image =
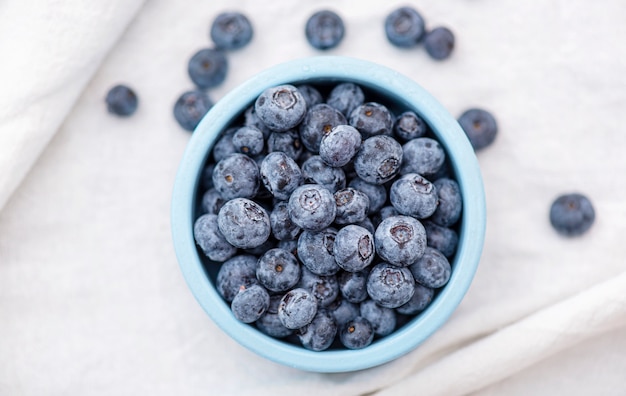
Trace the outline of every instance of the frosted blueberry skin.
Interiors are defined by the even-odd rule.
[[[427,246],[425,254],[409,267],[416,282],[430,288],[436,289],[444,286],[448,281],[451,275],[451,267],[447,259],[442,253],[435,249]]]
[[[252,126],[262,131],[264,138],[267,139],[272,132],[261,120],[258,116],[255,109],[255,105],[253,104],[249,107],[248,107],[244,113],[244,126]]]
[[[394,265],[402,267],[406,267],[412,264],[424,254],[427,244],[427,236],[425,228],[419,221],[412,217],[408,216],[399,215],[389,217],[382,221],[377,228],[374,236],[376,253],[384,260]]]
[[[346,179],[345,172],[340,168],[331,167],[324,162],[319,155],[313,155],[305,161],[302,164],[301,168],[305,183],[313,184],[317,184],[333,193],[346,187]]]
[[[354,109],[364,103],[365,96],[360,86],[353,83],[340,83],[332,89],[327,99],[326,103],[340,112],[346,117],[348,117]]]
[[[491,145],[494,141],[498,132],[498,125],[493,115],[486,110],[478,108],[473,108],[467,110],[459,116],[458,121],[461,127],[467,136],[471,144],[475,151],[481,150]]]
[[[393,138],[385,135],[377,135],[369,138],[363,141],[360,150],[355,156],[354,167],[358,177],[369,183],[380,185],[394,178],[398,173],[403,160],[403,150],[401,145]]]
[[[298,257],[297,248],[298,239],[294,240],[283,240],[278,242],[276,246],[277,247],[288,251],[294,255],[294,256]]]
[[[296,85],[296,88],[300,91],[304,98],[306,102],[308,110],[315,105],[323,102],[323,98],[320,92],[316,88],[311,85],[308,84]]]
[[[355,225],[347,225],[339,230],[336,235],[333,249],[336,262],[339,267],[346,271],[353,272],[361,271],[371,264],[375,256],[374,236],[369,231],[362,227]]]
[[[445,27],[437,27],[426,33],[424,37],[424,46],[426,51],[431,58],[437,60],[443,60],[448,58],[453,51],[455,44],[455,38],[453,32],[449,29]]]
[[[261,245],[267,241],[271,233],[269,216],[265,210],[260,205],[255,202],[245,198],[235,198],[225,203],[218,213],[218,226],[220,231],[228,242],[234,246],[245,249],[250,249]]]
[[[435,185],[417,173],[408,173],[396,180],[392,185],[389,192],[390,201],[394,208],[401,214],[414,217],[418,219],[424,219],[432,215],[437,208],[438,202],[437,190]]]
[[[440,178],[433,183],[436,189],[438,198],[438,203],[437,208],[430,218],[434,222],[439,225],[446,227],[450,227],[457,223],[460,217],[462,209],[462,197],[458,183],[454,180],[449,178]]]
[[[236,153],[228,156],[217,163],[213,172],[213,181],[214,187],[224,199],[228,200],[236,198],[253,198],[259,190],[260,180],[259,168],[254,160],[243,154]]]
[[[362,192],[367,195],[369,201],[368,216],[378,212],[385,204],[387,200],[387,192],[386,188],[382,185],[378,185],[366,182],[358,177],[354,177],[348,184],[348,186]]]
[[[321,142],[324,136],[332,131],[336,126],[348,124],[345,116],[338,110],[325,103],[320,103],[314,105],[308,109],[306,114],[299,127],[300,138],[302,143],[306,149],[315,154],[319,153]]]
[[[201,199],[201,206],[203,213],[208,214],[217,214],[226,201],[221,196],[215,188],[211,188],[206,190]]]
[[[342,18],[334,12],[327,10],[323,10],[315,13],[308,19],[305,28],[305,35],[310,45],[319,50],[327,50],[336,47],[343,39],[345,32],[345,27]]]
[[[372,234],[376,233],[375,232],[375,228],[370,218],[368,217],[366,217],[363,221],[355,223],[354,224],[362,227],[369,231]]]
[[[393,206],[389,205],[381,208],[378,212],[373,214],[371,217],[374,227],[378,227],[382,221],[389,217],[394,216],[400,215],[400,214]]]
[[[334,194],[337,210],[336,212],[335,223],[343,225],[346,224],[354,224],[363,221],[367,218],[367,214],[369,210],[369,197],[364,193],[351,187],[347,187],[336,192]]]
[[[311,232],[305,231],[298,237],[297,255],[302,263],[307,269],[316,274],[326,276],[336,274],[341,268],[337,265],[333,249],[337,233],[336,229],[330,227],[318,232]]]
[[[358,151],[360,147],[362,139],[361,135],[357,129],[348,125],[337,125],[328,133],[322,136],[319,149],[320,156],[325,163],[333,167],[342,167],[350,162]]]
[[[295,161],[298,161],[303,151],[303,147],[298,130],[293,129],[283,132],[272,132],[267,139],[267,148],[269,153],[274,152],[283,152]]]
[[[106,96],[105,101],[109,113],[124,117],[131,116],[137,110],[138,104],[138,98],[133,89],[125,85],[116,85],[109,90]]]
[[[301,268],[301,277],[298,286],[311,292],[316,299],[319,307],[327,307],[339,296],[339,286],[335,275],[324,276],[315,274],[308,270],[305,266]]]
[[[178,124],[184,129],[191,132],[196,128],[200,121],[213,105],[213,103],[209,97],[205,92],[198,90],[184,92],[176,101],[173,108],[174,117]]]
[[[310,350],[317,351],[322,351],[328,349],[332,344],[335,338],[337,331],[337,325],[333,316],[327,310],[319,310],[311,322],[295,331],[303,347]]]
[[[336,210],[336,206],[334,198],[331,192],[327,189],[319,185],[313,184],[306,184],[297,188],[291,195],[288,202],[289,215],[292,221],[304,230],[316,232],[324,229],[331,225],[335,218]]]
[[[572,237],[579,236],[587,232],[595,221],[595,211],[591,202],[587,196],[579,193],[568,193],[559,196],[554,200],[550,208],[549,218],[552,226],[559,234],[568,237]]]
[[[390,334],[396,329],[396,312],[392,309],[379,306],[374,300],[369,299],[364,301],[360,304],[360,316],[368,320],[371,324],[375,334],[379,336],[385,336]]]
[[[446,158],[444,150],[436,140],[426,137],[414,139],[409,141],[402,146],[403,154],[403,161],[399,174],[404,175],[410,173],[417,173],[425,177],[435,174],[442,166]]]
[[[402,7],[393,11],[386,17],[384,25],[386,36],[389,42],[397,47],[406,48],[414,46],[421,40],[425,33],[425,23],[423,17],[414,9],[410,7]]]
[[[388,263],[382,262],[373,267],[368,275],[367,286],[369,297],[382,307],[392,308],[396,308],[404,304],[410,300],[414,293],[415,289],[415,281],[409,269],[405,267],[398,267]]]
[[[343,271],[339,272],[337,276],[341,295],[343,299],[351,303],[359,303],[365,300],[368,296],[366,287],[367,277],[369,273],[367,267],[366,269],[356,272]]]
[[[188,63],[188,74],[193,83],[200,89],[206,89],[215,87],[223,83],[226,77],[228,69],[228,64],[227,59],[222,51],[207,48],[197,51],[190,59]]]
[[[423,221],[423,225],[426,231],[427,237],[427,245],[440,251],[445,257],[449,259],[453,257],[458,244],[458,235],[454,229],[440,226],[430,221]]]
[[[262,332],[274,338],[284,338],[292,334],[293,330],[286,328],[282,323],[278,317],[278,307],[283,294],[270,295],[270,303],[268,308],[264,314],[255,323],[256,327]]]
[[[295,127],[302,121],[306,114],[307,110],[306,102],[302,94],[292,85],[287,84],[268,88],[255,100],[255,111],[260,120],[270,129],[274,131],[286,131]]]
[[[316,315],[318,308],[317,300],[311,292],[302,288],[296,288],[289,291],[281,298],[278,309],[278,316],[282,324],[289,329],[298,329],[310,323]]]
[[[279,241],[297,240],[298,236],[302,229],[290,220],[287,202],[283,201],[275,204],[273,209],[270,214],[270,224],[272,232],[272,236]]]
[[[348,349],[361,349],[366,347],[372,343],[375,334],[371,324],[366,318],[358,317],[344,324],[340,330],[339,335],[341,344]]]
[[[255,284],[248,287],[242,287],[238,293],[236,294],[231,303],[231,309],[235,317],[243,323],[252,323],[261,317],[269,307],[270,300],[268,292],[261,285]]]
[[[406,111],[398,116],[395,120],[393,128],[394,136],[402,142],[406,142],[424,136],[428,130],[428,127],[424,120],[412,111]]]
[[[210,29],[210,36],[217,48],[228,50],[234,50],[239,49],[247,45],[251,40],[253,36],[253,29],[251,24],[246,16],[238,12],[226,12],[218,15],[213,22]]]
[[[393,126],[393,118],[389,110],[382,104],[374,102],[369,102],[361,105],[356,108],[350,113],[349,120],[349,124],[357,129],[361,134],[364,139],[377,135],[391,135]]]
[[[288,200],[293,191],[299,186],[303,184],[304,179],[300,168],[294,160],[286,154],[282,152],[271,152],[262,160],[260,168],[260,177],[265,187],[276,199],[283,200]]]
[[[229,304],[242,287],[246,288],[254,284],[258,283],[256,276],[257,258],[252,255],[245,254],[235,256],[223,263],[219,268],[217,275],[215,284],[218,292]]]
[[[232,154],[239,152],[233,143],[232,139],[235,131],[239,128],[231,128],[225,131],[222,134],[215,143],[211,151],[213,158],[216,163],[227,157]]]
[[[299,263],[294,255],[284,249],[274,248],[265,252],[259,259],[256,271],[256,275],[261,285],[270,291],[275,292],[284,292],[296,285],[300,279],[301,272]]]
[[[424,286],[416,282],[415,287],[415,291],[411,299],[406,303],[401,306],[396,308],[396,312],[406,315],[415,315],[423,311],[431,302],[433,298],[434,294],[434,289]]]
[[[227,241],[218,229],[217,218],[217,214],[206,214],[199,217],[194,224],[194,239],[203,252],[210,260],[218,262],[223,262],[234,256],[238,249],[227,242]]]
[[[338,298],[330,304],[326,309],[332,315],[335,320],[336,324],[340,327],[357,317],[360,313],[358,304],[350,302],[342,298]]]
[[[232,143],[237,151],[246,155],[253,157],[262,153],[264,148],[264,140],[263,133],[258,128],[250,126],[243,126],[234,133],[232,137]]]

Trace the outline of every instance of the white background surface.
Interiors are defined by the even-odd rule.
[[[385,15],[403,2],[317,2],[191,1],[109,2],[80,8],[78,1],[42,2],[36,5],[13,1],[0,5],[0,21],[5,22],[0,41],[3,57],[0,129],[1,195],[10,197],[0,213],[0,395],[91,395],[320,394],[351,395],[383,390],[383,394],[458,395],[594,394],[621,395],[626,394],[626,320],[625,223],[626,109],[626,3],[620,0],[593,3],[580,0],[547,2],[431,0],[413,2],[431,27],[445,24],[456,33],[457,47],[451,59],[435,63],[422,48],[406,51],[388,44],[382,26]],[[356,57],[381,63],[413,78],[431,92],[456,116],[473,105],[491,110],[500,122],[500,133],[494,145],[478,154],[485,182],[488,213],[487,237],[481,266],[468,295],[449,322],[415,352],[382,367],[354,374],[327,375],[299,372],[268,362],[237,345],[210,321],[188,291],[174,256],[169,227],[169,202],[176,169],[189,137],[172,119],[172,106],[178,95],[192,86],[186,74],[186,62],[196,50],[210,45],[207,29],[220,11],[236,9],[249,15],[256,32],[250,46],[228,55],[230,70],[225,84],[209,93],[215,100],[262,69],[287,60],[321,54],[306,43],[302,27],[313,12],[327,6],[343,16],[347,31],[344,42],[330,54]],[[548,207],[557,194],[578,190],[590,196],[596,208],[597,221],[587,235],[570,241],[555,234],[547,220]],[[109,88],[120,81],[132,85],[140,96],[140,110],[130,119],[108,116],[103,100]]]

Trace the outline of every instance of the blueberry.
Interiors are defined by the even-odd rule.
[[[214,145],[211,152],[214,160],[216,163],[227,157],[231,154],[238,153],[239,151],[233,143],[233,136],[235,132],[238,128],[233,128],[225,131],[218,139]]]
[[[261,286],[257,284],[255,284],[248,287],[242,287],[239,292],[235,296],[231,304],[231,309],[235,317],[242,322],[247,323],[252,323],[261,317],[269,307],[270,299],[268,292]]]
[[[202,190],[207,190],[213,188],[212,175],[215,166],[215,162],[209,162],[209,163],[205,165],[200,176],[199,184],[199,188]]]
[[[448,178],[440,178],[433,183],[436,189],[438,197],[438,203],[437,208],[430,219],[437,224],[446,227],[452,226],[459,220],[462,209],[462,198],[459,186],[455,180]]]
[[[180,96],[175,103],[173,111],[174,116],[179,125],[184,129],[188,131],[192,131],[196,128],[200,121],[213,105],[213,103],[205,92],[198,90],[191,91],[187,91]]]
[[[228,63],[226,57],[222,51],[207,48],[198,51],[192,56],[188,63],[188,72],[189,76],[193,82],[198,88],[203,89],[212,88],[222,84],[226,77],[228,69]]]
[[[289,291],[281,298],[278,309],[278,316],[282,324],[289,329],[298,329],[310,323],[311,323],[317,312],[317,300],[311,292],[302,288],[297,288]]]
[[[569,237],[579,236],[587,232],[594,222],[595,218],[595,211],[589,198],[582,194],[578,193],[568,193],[559,196],[554,200],[550,208],[549,218],[552,226],[559,234]]]
[[[346,323],[356,318],[360,313],[358,304],[350,302],[345,299],[338,298],[326,308],[331,314],[335,320],[335,321],[338,326],[342,326]]]
[[[352,303],[359,303],[365,300],[368,296],[366,286],[367,278],[369,271],[365,269],[360,271],[354,272],[342,271],[337,274],[341,294],[344,299]]]
[[[261,179],[265,187],[276,199],[283,200],[287,200],[295,189],[303,183],[303,176],[300,168],[295,161],[286,154],[282,152],[272,152],[267,155],[261,163],[260,172]]]
[[[310,232],[306,231],[302,233],[298,239],[297,253],[298,257],[302,263],[307,269],[316,274],[326,276],[336,274],[340,268],[336,263],[333,249],[337,232],[335,228],[330,227],[318,232]]]
[[[345,32],[344,24],[340,16],[334,12],[327,10],[315,12],[308,20],[305,27],[305,35],[310,45],[317,49],[326,50],[336,47],[340,43],[344,36]]]
[[[251,24],[246,16],[238,12],[226,12],[218,15],[213,22],[210,31],[210,37],[218,48],[229,50],[233,50],[241,48],[247,45],[251,40],[253,36],[253,29]]]
[[[307,105],[307,108],[310,108],[315,105],[323,102],[323,98],[320,92],[314,87],[308,84],[297,85],[296,87],[301,93],[303,96]]]
[[[296,285],[299,281],[301,272],[299,263],[294,255],[287,251],[279,248],[275,248],[267,251],[259,258],[256,273],[257,278],[261,284],[270,291],[275,292],[284,292]]]
[[[239,248],[247,249],[256,247],[266,242],[270,235],[270,222],[268,214],[260,205],[255,202],[245,198],[235,198],[225,203],[218,213],[218,223],[219,229],[229,243]]]
[[[296,240],[283,240],[278,242],[277,247],[288,251],[294,255],[294,256],[298,257],[297,246],[298,242],[297,238]]]
[[[364,318],[358,317],[344,324],[340,330],[339,334],[342,345],[349,349],[361,349],[371,344],[374,337],[374,331],[370,322]]]
[[[201,206],[204,213],[217,215],[220,209],[226,201],[221,196],[218,191],[214,188],[209,188],[203,195],[201,201]]]
[[[332,193],[322,186],[314,184],[307,184],[296,188],[289,198],[288,204],[289,214],[292,221],[304,230],[316,232],[325,229],[334,221],[336,212],[336,205]]]
[[[351,187],[347,187],[334,193],[335,202],[337,207],[335,221],[336,224],[353,224],[366,220],[369,207],[369,197],[364,193]]]
[[[333,128],[347,123],[345,116],[338,110],[327,104],[321,103],[309,108],[299,128],[300,137],[302,143],[306,149],[316,154],[319,153],[322,138],[327,134],[331,132]]]
[[[427,245],[438,250],[448,258],[452,257],[456,251],[458,240],[458,234],[451,228],[440,226],[430,221],[424,221],[423,223],[427,236]]]
[[[498,128],[497,122],[492,114],[484,109],[476,108],[472,108],[462,113],[458,120],[458,122],[468,138],[475,151],[480,150],[492,144],[497,136]]]
[[[367,283],[367,291],[372,300],[373,300],[381,306],[389,308],[396,308],[404,304],[409,301],[414,293],[415,286],[415,282],[410,270],[405,267],[398,267],[387,263],[383,262],[374,266],[369,273]]]
[[[433,298],[434,294],[434,289],[429,288],[418,283],[415,283],[415,291],[411,299],[406,303],[396,308],[396,311],[401,314],[408,315],[414,315],[424,310],[431,302]]]
[[[369,231],[372,234],[376,233],[375,232],[375,228],[370,218],[366,217],[363,221],[355,223],[354,224],[362,227]]]
[[[302,229],[292,222],[289,216],[287,201],[277,202],[270,214],[270,223],[272,234],[277,240],[281,241],[296,240],[301,230]]]
[[[367,182],[380,185],[392,179],[398,172],[402,163],[403,153],[402,146],[394,139],[388,136],[382,135],[377,135],[364,140],[361,147],[355,158],[354,164],[357,175],[362,179]]]
[[[125,85],[116,85],[109,90],[106,96],[105,102],[106,102],[108,112],[123,117],[132,115],[136,110],[138,106],[138,98],[133,89]]]
[[[237,151],[252,157],[262,153],[264,146],[264,140],[263,133],[258,128],[250,126],[243,126],[234,133],[232,137],[232,144],[237,150]]]
[[[400,174],[417,173],[423,176],[427,177],[436,173],[443,164],[446,158],[444,150],[436,140],[426,137],[412,139],[402,146],[403,154],[403,159]]]
[[[259,168],[254,160],[243,154],[234,153],[228,156],[217,163],[213,173],[213,181],[214,187],[221,195],[225,199],[242,198],[251,198],[255,196],[259,188],[260,180]]]
[[[255,103],[255,110],[257,115],[264,124],[270,129],[274,131],[286,131],[293,128],[299,124],[306,114],[307,109],[305,99],[298,89],[291,85],[286,84],[278,86],[267,88],[257,99]]]
[[[415,9],[408,7],[401,7],[390,13],[385,20],[384,24],[386,36],[390,43],[396,46],[405,48],[415,46],[421,40],[425,33],[425,23],[423,18]]]
[[[342,167],[350,162],[359,149],[361,144],[361,135],[357,129],[348,125],[338,125],[332,129],[329,133],[323,136],[319,148],[319,154],[323,161],[330,166],[335,167]]]
[[[258,116],[256,112],[254,104],[250,105],[244,113],[244,126],[250,126],[255,127],[263,132],[264,139],[268,139],[268,138],[272,132],[261,120]]]
[[[314,155],[303,162],[301,168],[305,183],[318,184],[333,193],[341,189],[345,188],[346,182],[345,172],[340,168],[331,167],[325,163],[319,155]]]
[[[363,301],[360,305],[360,316],[371,322],[374,333],[380,336],[385,336],[390,334],[395,330],[396,324],[396,312],[392,309],[379,306],[375,301],[370,299]]]
[[[364,228],[356,225],[349,225],[340,229],[337,233],[333,249],[336,262],[343,270],[351,272],[357,272],[366,268],[373,260],[375,256],[374,236]]]
[[[416,282],[430,288],[436,289],[444,286],[449,280],[451,273],[451,268],[449,263],[445,256],[439,251],[431,247],[427,247],[424,255],[409,267]]]
[[[334,275],[324,276],[315,274],[308,270],[305,266],[301,268],[301,278],[298,286],[311,292],[316,299],[319,306],[322,307],[327,307],[339,296],[339,286],[336,278]]]
[[[393,118],[390,112],[384,105],[374,102],[367,102],[357,107],[350,113],[349,120],[349,124],[357,129],[361,134],[364,139],[377,135],[389,135],[392,133],[393,123]]]
[[[279,151],[283,152],[294,160],[297,161],[300,157],[303,151],[303,146],[301,142],[299,133],[294,129],[284,132],[272,132],[267,139],[267,143],[268,153]]]
[[[346,117],[350,115],[354,109],[364,103],[365,96],[361,88],[357,85],[353,83],[340,83],[332,89],[327,99],[327,104],[342,113]]]
[[[385,206],[381,208],[378,212],[372,215],[372,222],[375,227],[378,227],[382,221],[389,217],[394,216],[400,215],[400,214],[393,206],[389,205],[390,206]]]
[[[277,247],[277,241],[275,240],[270,236],[266,241],[259,245],[251,248],[244,248],[243,251],[244,253],[259,256],[263,254],[267,251],[276,247]]]
[[[337,325],[332,315],[327,310],[318,310],[318,312],[310,323],[297,330],[297,335],[303,347],[309,350],[320,351],[328,349],[334,341],[337,331]]]
[[[445,27],[438,27],[427,32],[424,38],[424,46],[428,54],[432,59],[439,60],[443,60],[449,57],[454,49],[455,41],[455,37],[451,30]]]
[[[406,111],[397,117],[394,122],[393,131],[395,135],[400,141],[405,142],[424,136],[428,130],[428,127],[422,118],[412,111]]]
[[[438,200],[437,190],[435,185],[417,173],[408,173],[396,180],[392,185],[389,192],[390,201],[399,213],[421,219],[427,218],[433,214],[437,208]]]
[[[282,295],[271,295],[269,306],[265,313],[255,322],[256,327],[262,332],[274,338],[284,338],[293,333],[293,330],[286,328],[282,323],[278,317],[278,308]]]
[[[389,217],[382,221],[377,228],[374,236],[376,251],[381,258],[389,263],[397,266],[406,267],[412,264],[423,255],[427,245],[427,238],[425,228],[419,221],[412,217],[408,216],[399,215]]]
[[[235,255],[237,251],[237,248],[228,243],[217,227],[217,215],[213,214],[206,214],[199,217],[194,224],[194,238],[197,244],[208,258],[213,261],[222,262],[227,260]]]
[[[380,185],[369,183],[355,176],[348,184],[348,186],[362,192],[368,197],[369,201],[368,215],[376,213],[385,205],[387,198],[387,192],[386,188],[382,185]]]
[[[220,267],[216,279],[216,288],[218,292],[227,302],[231,302],[242,287],[246,288],[259,282],[256,277],[257,257],[245,254],[235,256],[224,262]]]

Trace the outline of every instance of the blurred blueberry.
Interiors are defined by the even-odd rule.
[[[390,43],[396,46],[405,48],[415,46],[422,38],[425,32],[425,23],[423,17],[414,9],[410,7],[402,7],[393,11],[386,17],[384,25],[386,36]]]
[[[439,60],[447,59],[451,54],[454,48],[455,42],[455,38],[453,32],[449,29],[445,27],[438,27],[427,32],[424,38],[424,46],[428,54],[432,59]]]
[[[327,50],[336,47],[344,37],[345,31],[344,23],[339,15],[332,11],[326,10],[315,12],[308,20],[305,27],[305,33],[308,43],[315,48],[322,50]]]
[[[213,103],[205,92],[198,90],[194,90],[192,91],[187,91],[180,96],[175,103],[173,110],[174,117],[180,126],[187,131],[192,131],[196,128],[200,121],[213,105]]]
[[[559,234],[569,237],[578,236],[587,232],[594,222],[595,218],[595,211],[591,202],[587,196],[579,193],[568,193],[558,196],[553,202],[550,208],[549,216],[551,225]]]
[[[105,100],[107,107],[109,113],[124,117],[132,115],[136,110],[138,106],[138,98],[133,89],[125,85],[116,85],[109,90]]]
[[[458,120],[461,127],[467,136],[471,144],[475,151],[483,149],[493,143],[497,135],[498,129],[497,123],[493,115],[489,112],[483,109],[473,108],[462,113]]]
[[[213,22],[210,31],[210,37],[218,48],[229,50],[233,50],[241,48],[248,44],[251,40],[253,36],[253,29],[251,24],[247,17],[241,13],[237,12],[225,12],[218,15]]]
[[[227,59],[222,51],[207,48],[198,51],[192,56],[188,63],[188,72],[189,76],[193,82],[198,88],[203,89],[212,88],[222,84],[226,77],[228,69],[228,64]]]

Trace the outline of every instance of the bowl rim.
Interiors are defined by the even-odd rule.
[[[455,118],[429,93],[416,82],[394,70],[369,61],[340,56],[317,56],[288,61],[271,67],[257,74],[229,92],[207,113],[193,133],[183,155],[174,183],[171,204],[171,230],[176,256],[185,280],[192,293],[204,310],[223,331],[240,344],[259,355],[278,363],[303,370],[317,372],[348,372],[374,367],[391,361],[413,350],[444,324],[460,303],[469,288],[478,266],[483,247],[486,222],[485,194],[478,162],[473,149]],[[360,350],[329,350],[316,352],[267,336],[252,326],[239,322],[233,315],[206,275],[202,262],[198,256],[193,231],[195,200],[200,172],[216,137],[231,122],[266,88],[277,85],[313,83],[321,81],[353,82],[381,93],[417,112],[428,123],[449,156],[463,196],[463,208],[459,240],[450,280],[427,309],[395,332]]]

